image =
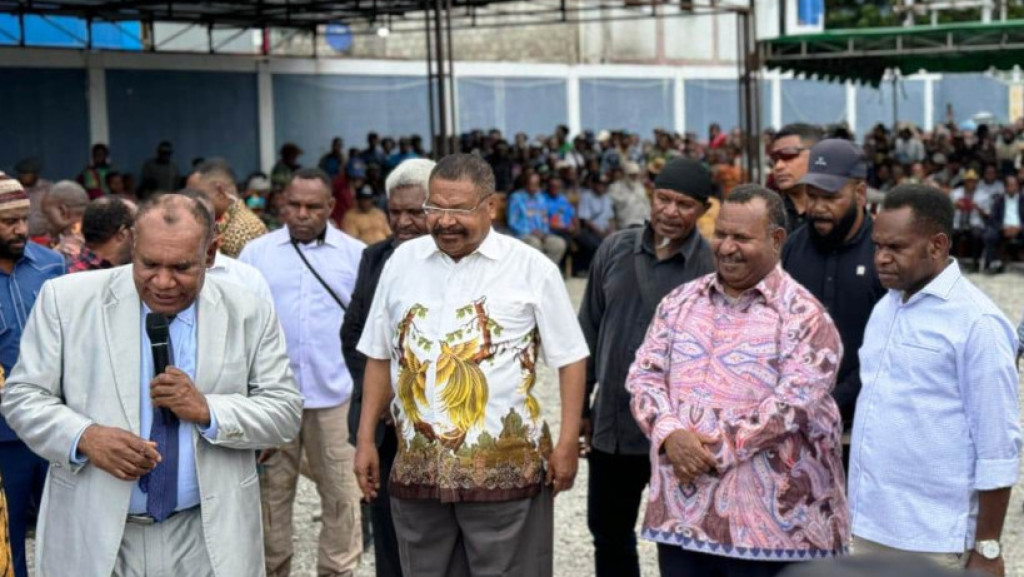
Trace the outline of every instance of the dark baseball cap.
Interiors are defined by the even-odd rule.
[[[832,193],[838,192],[846,183],[850,179],[865,179],[867,175],[867,160],[862,150],[852,142],[844,139],[827,139],[819,142],[810,149],[808,160],[808,171],[799,182]]]

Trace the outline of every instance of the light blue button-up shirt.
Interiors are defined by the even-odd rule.
[[[263,274],[269,285],[285,337],[290,364],[304,399],[306,409],[319,409],[340,406],[349,400],[354,385],[341,353],[340,329],[345,312],[323,287],[299,256],[286,227],[249,241],[238,260],[253,266]],[[323,241],[297,245],[304,256],[346,306],[350,302],[365,244],[328,225]]]
[[[890,291],[876,306],[869,320],[860,354],[862,389],[856,407],[849,475],[849,493],[853,535],[901,550],[938,553],[963,552],[974,547],[979,492],[1013,486],[1017,480],[1021,439],[1018,400],[1018,376],[1013,363],[1017,342],[1013,325],[984,293],[963,277],[957,264],[952,261],[938,277],[904,303],[902,292]]]
[[[195,382],[197,353],[196,320],[196,305],[194,302],[190,307],[180,312],[169,325],[173,364]],[[178,470],[178,486],[176,512],[200,505],[200,496],[192,435],[192,428],[199,425],[182,421],[179,427]],[[150,393],[150,385],[154,375],[154,368],[151,344],[145,328],[145,318],[152,311],[142,303],[140,332],[141,336],[140,397],[140,438],[149,439],[153,418],[153,409]],[[132,489],[129,514],[141,515],[146,513],[147,497],[136,482]],[[70,461],[75,464],[84,464],[88,460],[76,450],[84,433],[84,429],[78,433],[71,452]],[[215,415],[211,408],[209,426],[198,431],[206,438],[215,438],[217,434],[217,423]]]

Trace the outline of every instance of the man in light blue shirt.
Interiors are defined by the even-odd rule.
[[[874,226],[875,262],[880,282],[890,291],[876,305],[867,326],[860,356],[863,387],[857,402],[852,441],[849,489],[854,554],[896,550],[919,553],[948,566],[963,567],[1001,576],[1005,572],[999,541],[1011,490],[1018,477],[1020,442],[1018,376],[1013,362],[1017,344],[1014,327],[991,300],[961,274],[958,264],[948,257],[955,211],[949,198],[938,190],[922,185],[901,185],[888,192]]]
[[[267,574],[271,577],[289,575],[293,553],[292,505],[296,492],[301,457],[304,453],[324,507],[317,566],[318,575],[349,575],[355,570],[362,550],[359,492],[353,470],[354,448],[348,444],[347,414],[353,383],[341,352],[340,328],[354,288],[364,244],[327,224],[335,203],[327,175],[318,169],[299,169],[286,188],[285,227],[250,242],[238,259],[257,268],[266,278],[284,330],[290,362],[305,401],[300,436],[272,455],[266,455],[262,491]]]

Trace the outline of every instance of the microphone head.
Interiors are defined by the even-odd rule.
[[[169,322],[167,316],[157,313],[147,313],[145,324],[147,335],[149,338],[151,345],[164,344],[168,344],[170,339],[169,332]]]

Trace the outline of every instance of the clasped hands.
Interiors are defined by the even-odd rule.
[[[680,483],[684,485],[693,482],[696,478],[717,468],[717,463],[706,445],[714,444],[717,440],[700,433],[679,429],[672,433],[664,440],[662,447]]]
[[[77,451],[88,458],[90,463],[121,480],[134,481],[151,471],[162,459],[155,443],[120,428],[93,424],[86,428],[79,441]],[[155,377],[150,384],[150,398],[154,408],[168,409],[181,420],[197,424],[201,427],[209,427],[211,418],[208,405],[204,396],[185,373],[174,367],[168,367],[165,372]]]

